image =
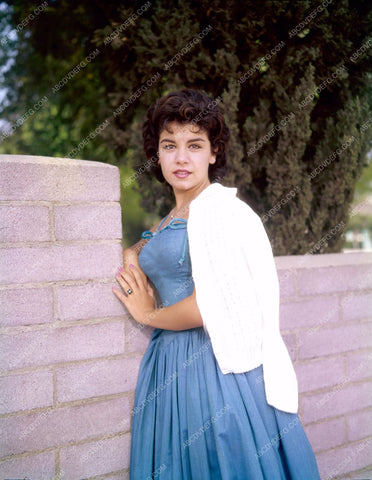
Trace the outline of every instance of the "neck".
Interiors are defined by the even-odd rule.
[[[210,185],[209,178],[206,182],[191,189],[187,190],[177,190],[173,189],[176,201],[176,205],[175,210],[179,211],[188,207],[192,200],[198,196],[202,191]]]

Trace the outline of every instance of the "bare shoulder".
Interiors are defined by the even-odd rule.
[[[149,238],[141,238],[140,240],[131,246],[126,249],[127,250],[137,254],[138,255],[139,255],[143,247],[149,240]],[[158,223],[151,227],[149,230],[150,231],[154,233],[160,224],[162,220],[162,218]]]

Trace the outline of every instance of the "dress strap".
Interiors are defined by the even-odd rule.
[[[182,265],[185,259],[186,250],[188,238],[187,231],[184,236],[182,251],[181,256],[178,262],[181,266]]]
[[[144,239],[148,239],[153,237],[154,235],[154,233],[152,231],[148,230],[141,232],[141,238]]]
[[[174,229],[185,228],[187,224],[187,220],[183,218],[179,217],[174,217],[164,229],[168,227],[172,229]]]
[[[164,217],[158,226],[155,232],[153,232],[149,230],[142,232],[141,237],[145,239],[147,239],[151,238],[162,231],[168,228],[175,229],[186,228],[187,223],[186,219],[180,217],[176,217],[171,220],[168,225],[161,229],[161,227],[164,222],[168,216]]]
[[[167,226],[163,228],[163,230],[168,228],[175,229],[186,228],[187,220],[180,217],[176,217],[171,220]],[[158,234],[162,225],[168,216],[163,218],[155,232],[148,230],[142,232],[141,236],[143,239],[147,239],[151,238],[157,234]],[[187,231],[184,237],[182,248],[181,256],[178,262],[181,266],[184,262],[185,258],[188,239]]]
[[[168,213],[162,220],[158,226],[156,230],[157,233],[158,231],[166,219],[167,219],[168,215]]]
[[[159,230],[161,226],[164,222],[168,216],[167,214],[161,221],[157,228],[155,232],[149,231],[151,230],[147,230],[143,232],[142,231],[141,238],[146,239],[152,238]]]

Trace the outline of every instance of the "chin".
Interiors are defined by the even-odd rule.
[[[178,187],[187,186],[189,187],[194,185],[196,184],[195,179],[190,179],[189,177],[183,178],[178,178],[173,175],[169,178],[165,180],[172,186]]]

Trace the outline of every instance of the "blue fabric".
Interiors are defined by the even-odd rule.
[[[130,466],[130,480],[137,480],[288,480],[320,480],[314,454],[297,414],[280,411],[266,404],[262,366],[248,372],[237,374],[222,374],[215,359],[209,337],[201,327],[182,331],[175,331],[155,329],[140,367],[133,411]],[[190,295],[194,288],[187,238],[187,221],[179,218],[173,220],[165,227],[161,228],[166,216],[155,233],[143,231],[142,238],[151,238],[139,255],[140,266],[152,281],[158,291],[163,306],[168,306]]]

